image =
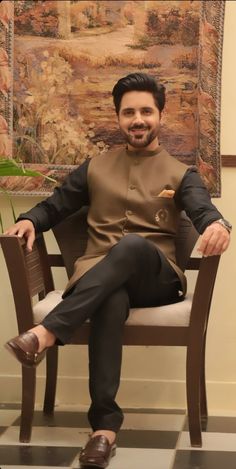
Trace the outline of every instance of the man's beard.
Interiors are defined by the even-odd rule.
[[[134,127],[129,129],[127,133],[121,129],[120,130],[126,141],[130,145],[135,148],[143,148],[148,146],[158,135],[158,128],[154,129],[153,129],[149,131],[143,135],[133,135],[129,132],[133,129],[140,130],[144,129],[146,131],[150,128],[141,126],[143,127],[134,126]]]

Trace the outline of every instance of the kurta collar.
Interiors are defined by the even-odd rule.
[[[156,149],[151,151],[149,150],[141,150],[133,151],[129,150],[126,146],[126,151],[127,155],[135,157],[144,157],[153,156],[158,154],[164,149],[162,145],[159,145]]]

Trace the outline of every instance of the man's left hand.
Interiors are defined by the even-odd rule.
[[[226,228],[218,223],[214,222],[207,227],[202,235],[200,245],[198,248],[198,250],[204,257],[216,255],[221,255],[228,247],[230,240],[230,235]]]

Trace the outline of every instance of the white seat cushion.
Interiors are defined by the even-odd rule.
[[[130,310],[130,314],[126,322],[127,325],[142,325],[165,326],[188,327],[189,323],[192,303],[192,295],[188,294],[184,300],[180,302],[168,305],[158,307],[138,308],[133,308]],[[49,312],[58,304],[62,301],[62,295],[63,291],[59,290],[55,290],[48,293],[44,299],[40,301],[33,307],[34,315],[34,323],[36,324],[40,323]]]
[[[45,298],[39,301],[34,305],[33,309],[34,319],[34,323],[37,324],[41,322],[50,311],[62,301],[62,297],[63,291],[61,290],[53,290],[46,295]]]
[[[188,294],[184,300],[180,302],[162,306],[157,307],[139,308],[134,308],[130,309],[130,313],[128,318],[126,322],[127,325],[144,325],[163,326],[188,327],[190,319],[190,315],[192,303],[192,295]]]

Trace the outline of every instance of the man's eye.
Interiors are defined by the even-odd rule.
[[[128,110],[124,112],[124,115],[127,116],[131,116],[133,113],[133,111],[129,110]]]
[[[143,114],[149,115],[149,113],[150,115],[152,111],[149,109],[145,109],[144,111],[143,109]]]

